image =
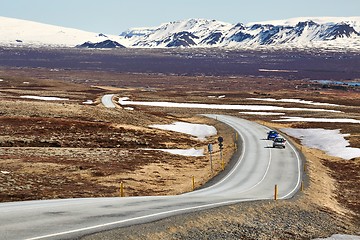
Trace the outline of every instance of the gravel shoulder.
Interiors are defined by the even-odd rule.
[[[328,237],[335,233],[352,234],[359,232],[359,228],[354,228],[353,225],[349,225],[349,220],[344,216],[340,217],[328,210],[321,208],[315,204],[307,202],[304,198],[292,201],[273,201],[251,202],[245,203],[177,216],[151,223],[109,231],[81,238],[84,240],[107,239],[197,239],[305,239],[311,239],[319,237]]]

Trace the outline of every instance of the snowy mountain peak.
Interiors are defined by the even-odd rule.
[[[218,27],[222,27],[228,25],[232,25],[215,20],[200,19],[196,19],[192,18],[186,20],[178,21],[167,23],[162,24],[159,29],[163,28],[167,28],[165,29],[171,28],[174,30],[180,28],[183,30],[192,30],[194,31],[206,28],[208,29]]]
[[[118,36],[87,32],[75,29],[55,26],[22,20],[0,17],[0,46],[28,46],[73,47],[82,45],[86,47],[118,47],[149,48],[153,47],[162,48],[170,47],[227,48],[244,48],[248,49],[269,48],[290,48],[307,49],[311,48],[341,50],[351,50],[360,51],[360,17],[309,17],[242,24],[244,23],[231,24],[215,20],[199,19],[194,18],[164,23],[156,27],[134,28],[123,32]]]
[[[290,26],[294,27],[296,25],[300,22],[307,22],[312,21],[316,23],[321,25],[326,24],[348,23],[352,22],[356,23],[356,21],[359,25],[360,21],[360,17],[300,17],[296,18],[293,18],[282,20],[260,21],[258,22],[253,22],[246,24],[247,26],[256,24],[267,25],[265,24],[275,25]]]
[[[312,48],[353,49],[360,50],[360,17],[342,18],[327,18],[301,18],[244,24],[241,23],[235,24],[224,23],[216,20],[196,19],[191,19],[166,23],[154,28],[148,29],[134,29],[127,32],[127,44],[134,47],[215,47],[238,48],[262,48],[266,47],[277,48]]]

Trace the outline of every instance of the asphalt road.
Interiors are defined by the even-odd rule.
[[[103,96],[101,100],[103,105],[108,108],[114,108],[116,107],[112,100],[115,94],[107,94]]]
[[[0,239],[72,239],[84,235],[110,229],[148,222],[174,215],[204,209],[241,202],[274,198],[274,185],[278,185],[279,199],[291,198],[300,187],[302,163],[298,153],[289,143],[286,149],[273,149],[271,141],[265,140],[268,129],[256,123],[233,117],[221,115],[207,115],[230,125],[239,133],[241,145],[239,147],[241,154],[227,174],[221,179],[208,187],[192,192],[176,196],[138,197],[114,198],[97,198],[31,201],[7,203],[0,204]]]

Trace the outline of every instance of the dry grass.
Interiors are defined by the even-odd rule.
[[[70,71],[66,72],[50,72],[43,69],[2,69],[0,76],[4,81],[0,83],[0,118],[1,126],[0,145],[0,170],[11,172],[7,174],[0,174],[1,201],[74,197],[115,196],[119,195],[119,182],[124,181],[127,196],[148,195],[169,195],[191,190],[191,179],[194,175],[198,187],[212,177],[207,157],[183,157],[160,152],[143,150],[143,148],[155,148],[172,147],[176,144],[182,148],[196,147],[205,149],[208,143],[216,143],[217,135],[203,142],[182,134],[152,129],[147,125],[177,121],[184,121],[214,125],[225,140],[225,159],[229,159],[233,151],[232,140],[232,130],[220,123],[195,115],[199,113],[225,113],[257,121],[274,128],[292,127],[301,128],[322,127],[332,129],[341,128],[343,133],[351,134],[349,140],[352,147],[359,147],[360,124],[272,123],[273,117],[240,114],[236,111],[174,109],[149,107],[135,107],[135,111],[127,111],[123,109],[106,109],[100,103],[100,97],[105,93],[116,93],[119,97],[128,96],[137,100],[158,101],[224,103],[229,104],[265,104],[261,102],[246,100],[249,97],[295,98],[346,105],[341,107],[327,107],[343,111],[339,113],[295,112],[287,112],[287,116],[320,117],[350,117],[360,119],[359,111],[360,97],[358,92],[327,89],[314,89],[303,81],[290,82],[278,78],[276,86],[269,84],[273,79],[236,78],[141,75],[95,72]],[[305,192],[304,202],[310,201],[319,206],[342,215],[360,214],[359,192],[360,180],[358,176],[360,166],[359,159],[348,161],[332,158],[320,151],[314,149],[302,148],[307,160],[307,172],[310,180]],[[70,101],[56,102],[48,102],[19,99],[20,95],[32,95],[70,97]],[[291,107],[300,107],[291,103],[277,103],[278,106]],[[210,95],[226,95],[225,99],[209,98]],[[94,100],[94,104],[90,106],[81,103],[89,99]],[[140,87],[146,81],[148,88]],[[216,171],[221,170],[217,162]],[[121,87],[125,82],[127,87]]]

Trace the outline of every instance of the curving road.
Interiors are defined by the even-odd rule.
[[[116,95],[114,94],[107,94],[103,96],[101,100],[102,104],[107,108],[116,108],[116,106],[113,102],[113,97]]]
[[[299,190],[301,179],[301,160],[297,151],[289,143],[286,149],[272,149],[271,141],[265,140],[267,128],[256,123],[234,117],[221,115],[205,115],[219,120],[229,125],[239,132],[241,145],[239,157],[232,168],[220,181],[200,190],[176,196],[140,197],[116,198],[94,198],[16,202],[0,204],[0,239],[72,239],[87,234],[109,229],[147,222],[178,214],[246,201],[269,199],[274,199],[274,187],[277,183],[279,187],[279,199],[291,198]]]

